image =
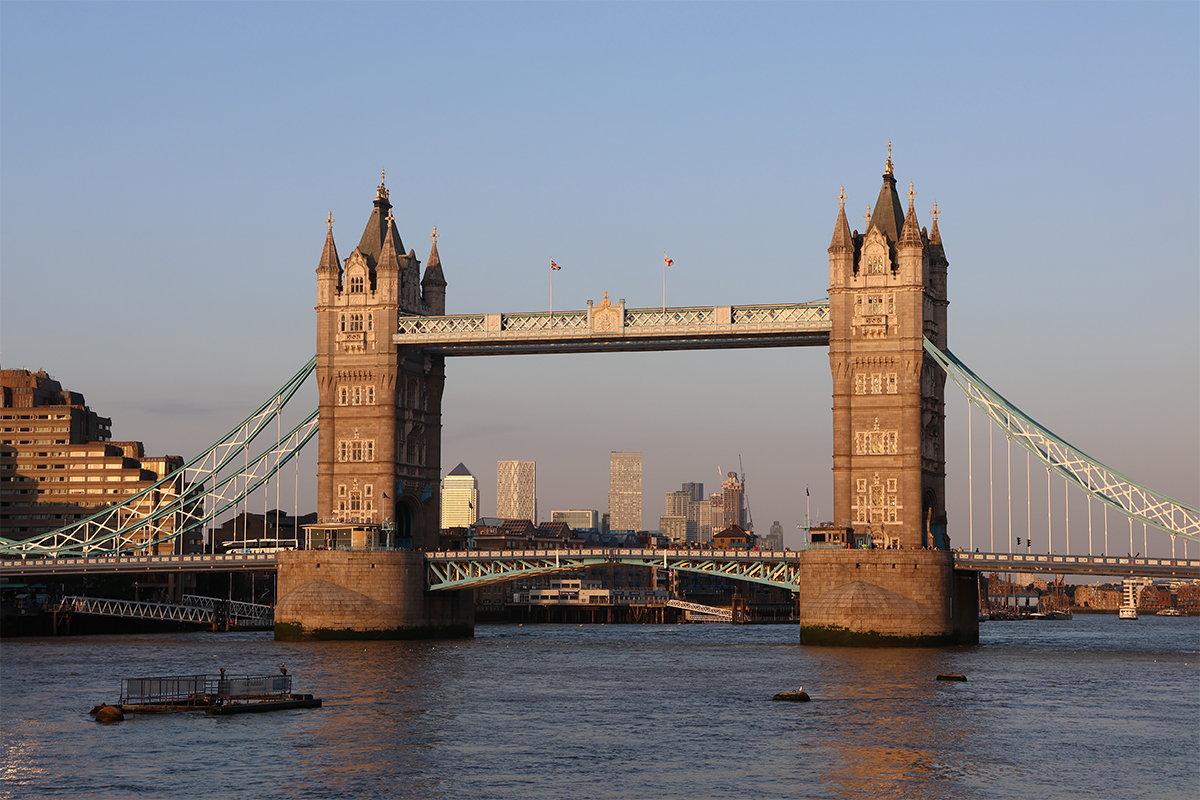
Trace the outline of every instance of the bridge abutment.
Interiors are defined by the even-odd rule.
[[[812,550],[801,553],[800,627],[802,644],[845,646],[935,646],[977,643],[979,639],[977,575],[955,569],[952,552],[932,550],[845,550]]]
[[[280,552],[278,571],[278,600],[275,612],[275,639],[280,640],[315,639],[407,639],[473,637],[474,630],[474,604],[471,590],[427,592],[424,557],[421,552],[309,550]]]

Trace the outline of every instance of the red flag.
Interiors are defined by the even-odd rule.
[[[561,270],[561,267],[556,264],[552,259],[551,261],[551,269],[555,271],[560,270]]]
[[[664,253],[664,265],[668,267],[672,265],[673,265],[673,260],[671,259]]]

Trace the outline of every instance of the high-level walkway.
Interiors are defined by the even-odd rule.
[[[448,356],[701,349],[786,346],[827,346],[831,329],[829,301],[773,305],[625,309],[623,301],[611,305],[607,299],[582,311],[462,315],[430,317],[401,316],[393,340],[398,345],[423,348],[427,353]]]

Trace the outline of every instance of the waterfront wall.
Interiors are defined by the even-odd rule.
[[[427,593],[423,553],[394,551],[281,551],[278,564],[278,600],[275,611],[275,638],[280,640],[303,639],[395,639],[471,637],[474,631],[474,606],[471,590]]]
[[[872,646],[932,646],[978,643],[978,583],[974,573],[954,570],[952,554],[945,551],[876,549],[872,550],[811,550],[801,553],[802,575],[800,597],[801,643],[813,645]]]

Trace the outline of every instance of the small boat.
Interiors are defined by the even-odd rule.
[[[1184,616],[1184,613],[1180,609],[1172,607],[1172,608],[1163,609],[1157,612],[1156,616],[1166,616],[1175,617]]]
[[[1138,620],[1138,613],[1136,607],[1132,606],[1121,606],[1118,611],[1118,617],[1122,620]]]
[[[961,674],[949,673],[947,674],[938,674],[936,679],[939,681],[967,681],[966,675]]]

